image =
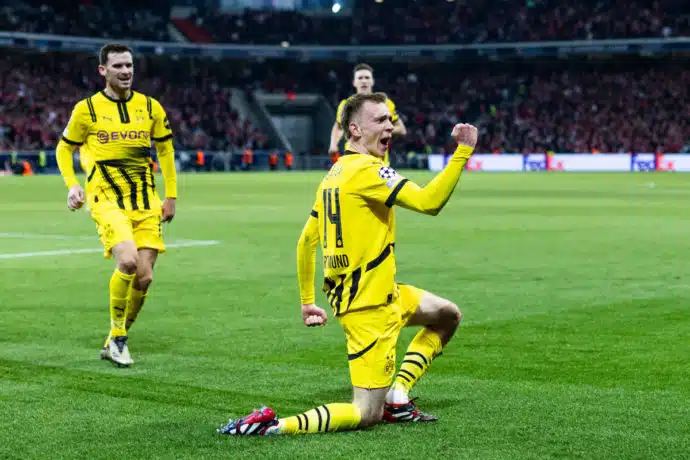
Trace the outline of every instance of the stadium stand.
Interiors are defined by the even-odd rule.
[[[102,80],[96,71],[96,57],[70,54],[8,52],[0,64],[0,150],[36,149],[54,147],[68,119],[75,102],[101,89]],[[242,120],[232,106],[230,88],[206,77],[213,67],[209,64],[196,72],[179,69],[185,64],[163,59],[140,59],[137,63],[136,89],[156,96],[166,108],[173,127],[177,134],[175,139],[178,148],[226,150],[265,146],[266,137],[246,120]]]
[[[217,42],[264,44],[278,44],[284,41],[294,44],[316,45],[345,44],[375,45],[400,43],[409,44],[433,44],[624,38],[680,36],[690,34],[690,3],[683,0],[586,0],[579,2],[566,2],[562,0],[529,0],[524,2],[509,0],[491,0],[480,2],[449,2],[445,0],[409,0],[411,1],[358,2],[351,18],[339,16],[322,17],[287,11],[247,11],[222,15],[215,10],[199,16],[201,22]]]
[[[73,1],[65,0],[38,1],[34,0],[12,0],[4,3],[0,10],[0,30],[16,31],[34,33],[120,39],[125,38],[158,41],[170,41],[167,27],[169,10],[164,2],[139,0],[135,3],[122,0],[110,0],[103,2],[92,2],[88,0]]]
[[[374,64],[377,87],[393,97],[408,128],[408,137],[394,147],[400,152],[438,150],[446,147],[450,127],[459,120],[474,122],[482,129],[480,149],[484,151],[518,152],[539,151],[655,151],[678,152],[690,149],[690,91],[687,84],[690,73],[681,61],[664,62],[639,59],[613,64],[608,61],[596,63],[581,61],[466,64]],[[266,136],[240,117],[232,107],[230,87],[271,92],[319,92],[327,95],[332,105],[351,93],[351,63],[321,62],[296,67],[286,60],[257,63],[230,61],[221,64],[210,59],[174,61],[163,57],[138,59],[135,88],[158,96],[169,112],[180,148],[221,150],[246,147],[269,147]],[[12,52],[0,65],[2,84],[0,122],[0,149],[32,149],[54,146],[74,101],[98,90],[101,82],[95,70],[96,60],[73,55]]]

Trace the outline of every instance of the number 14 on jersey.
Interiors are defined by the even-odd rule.
[[[342,248],[344,244],[343,242],[342,219],[340,208],[340,192],[338,187],[323,189],[323,207],[325,215],[323,233],[323,248],[326,249],[328,245],[329,226],[335,226],[335,248]]]

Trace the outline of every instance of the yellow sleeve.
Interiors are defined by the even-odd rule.
[[[156,100],[150,97],[153,122],[151,137],[153,141],[160,142],[172,138],[172,132],[167,115],[161,104]]]
[[[297,248],[297,264],[298,280],[301,304],[310,304],[315,302],[315,290],[314,286],[315,276],[316,249],[320,240],[318,228],[318,218],[320,210],[320,200],[317,199],[299,238]]]
[[[160,103],[152,98],[152,114],[154,121],[151,134],[151,138],[154,140],[160,167],[162,172],[165,186],[165,198],[177,198],[177,181],[175,163],[174,148],[172,138],[172,133],[166,113]]]
[[[74,170],[73,153],[76,147],[82,145],[85,141],[88,134],[90,115],[85,101],[79,101],[74,107],[68,123],[63,132],[56,149],[56,160],[61,174],[68,189],[79,184]]]
[[[342,112],[345,105],[347,101],[347,99],[342,99],[337,108],[336,117],[336,122],[339,124],[343,123],[342,122]]]
[[[68,189],[79,184],[75,173],[73,161],[73,152],[76,146],[67,142],[63,138],[58,143],[56,150],[56,158],[59,170]]]
[[[392,123],[396,123],[398,121],[399,117],[398,113],[397,112],[395,104],[391,99],[387,99],[386,103],[391,114],[392,119]]]
[[[423,188],[409,181],[399,183],[393,201],[399,206],[429,215],[437,215],[445,205],[453,192],[468,160],[473,152],[472,148],[460,145],[456,149],[445,168],[439,173]]]
[[[355,174],[352,182],[353,192],[368,201],[373,202],[382,203],[389,207],[393,206],[397,195],[400,189],[408,180],[398,173],[391,167],[371,158],[364,163]]]

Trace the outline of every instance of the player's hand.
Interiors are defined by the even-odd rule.
[[[310,327],[325,325],[327,321],[327,316],[325,311],[312,303],[313,304],[303,304],[301,308],[302,316],[305,326]]]
[[[176,198],[165,198],[162,207],[162,211],[161,222],[171,222],[175,216],[176,210]]]
[[[336,146],[330,146],[328,151],[328,155],[331,156],[336,155],[334,154],[339,154],[339,148]]]
[[[84,205],[85,201],[85,194],[83,188],[79,185],[75,185],[70,188],[68,194],[67,202],[68,208],[72,211],[79,209]]]
[[[475,147],[477,142],[478,136],[478,130],[474,125],[464,123],[460,123],[455,125],[452,131],[451,135],[454,140],[460,145],[464,145],[473,148]]]

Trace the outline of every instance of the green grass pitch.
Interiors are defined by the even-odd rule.
[[[351,397],[342,329],[332,317],[326,328],[308,329],[301,325],[295,267],[295,244],[312,204],[320,173],[181,175],[177,218],[165,230],[167,242],[220,241],[218,245],[171,248],[159,261],[148,303],[129,336],[135,366],[118,370],[97,357],[108,328],[107,286],[113,263],[102,258],[89,213],[66,211],[66,192],[59,177],[0,177],[0,458],[178,459],[185,458],[347,458],[540,459],[553,458],[612,459],[689,458],[690,444],[690,176],[679,174],[466,174],[445,210],[436,218],[398,210],[398,278],[456,301],[465,313],[462,328],[416,389],[420,407],[440,417],[437,424],[383,425],[367,431],[296,437],[237,439],[215,435],[215,427],[262,404],[272,405],[280,415],[291,415],[327,402],[347,401]],[[401,337],[398,358],[415,332],[406,329]],[[423,184],[431,175],[417,172],[409,176]]]

